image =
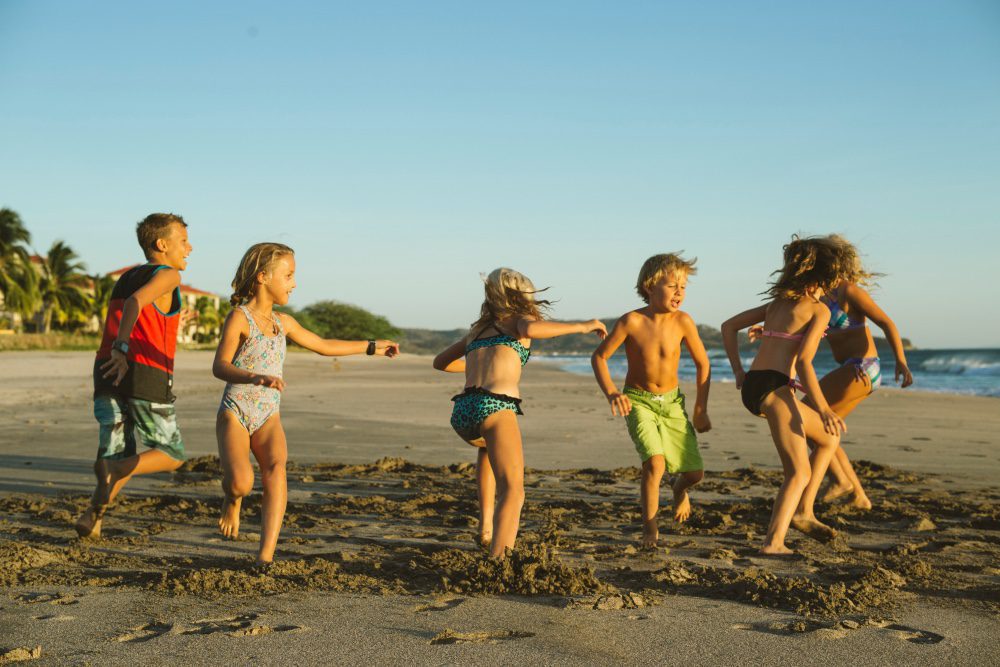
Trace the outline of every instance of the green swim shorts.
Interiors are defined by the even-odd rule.
[[[687,416],[684,405],[685,398],[678,388],[664,394],[655,394],[631,387],[626,387],[623,392],[631,401],[632,409],[625,419],[628,431],[643,462],[656,455],[664,456],[667,472],[673,473],[703,470],[703,462],[697,446],[697,439],[694,429]]]
[[[149,448],[159,449],[172,458],[181,461],[185,460],[184,446],[176,420],[174,404],[168,403],[157,403],[140,399],[102,395],[94,398],[94,414],[100,426],[98,457],[108,459],[123,459],[137,454],[137,443]]]

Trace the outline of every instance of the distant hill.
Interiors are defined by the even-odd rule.
[[[436,330],[404,328],[401,340],[404,353],[423,354],[436,354],[459,339],[467,333],[467,329]],[[576,334],[550,339],[532,341],[532,354],[555,355],[590,355],[598,344],[598,338],[592,334]],[[723,347],[721,331],[707,325],[698,325],[699,334],[706,348],[719,350]],[[892,352],[885,338],[875,337],[876,346],[882,356]],[[744,331],[739,333],[740,349],[752,350],[755,346],[750,343]],[[615,324],[617,318],[601,319],[609,329]],[[903,339],[904,349],[913,349],[909,339]],[[618,353],[624,353],[621,348]]]

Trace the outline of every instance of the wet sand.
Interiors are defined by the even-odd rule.
[[[75,540],[71,522],[87,503],[96,433],[89,400],[90,353],[10,353],[0,356],[0,635],[0,649],[59,664],[230,660],[272,662],[292,657],[340,662],[492,662],[517,659],[551,663],[625,661],[660,663],[675,657],[694,663],[810,661],[820,664],[914,660],[951,663],[993,661],[1000,645],[1000,414],[993,399],[880,390],[851,418],[845,441],[876,507],[864,514],[843,504],[819,505],[818,513],[841,532],[833,542],[819,543],[792,532],[790,543],[800,555],[783,561],[756,555],[781,473],[764,421],[746,414],[732,385],[715,385],[709,409],[715,428],[701,438],[707,478],[693,491],[694,515],[683,527],[661,518],[661,547],[639,548],[637,458],[620,419],[611,417],[593,381],[538,362],[529,365],[523,385],[527,496],[519,550],[502,565],[485,561],[475,545],[474,449],[462,444],[448,427],[449,397],[461,389],[461,377],[433,372],[425,358],[328,360],[305,354],[289,355],[282,415],[289,441],[289,507],[275,565],[266,575],[248,572],[258,536],[259,488],[245,501],[240,539],[226,542],[215,531],[219,493],[213,419],[222,384],[210,376],[211,354],[187,352],[177,358],[178,413],[191,459],[179,472],[136,480],[109,512],[101,542]]]

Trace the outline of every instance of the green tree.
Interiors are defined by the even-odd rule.
[[[330,301],[321,301],[306,307],[294,315],[301,325],[313,331],[324,338],[334,338],[352,340],[376,338],[399,338],[401,330],[392,325],[385,317],[375,315],[359,307]]]
[[[195,309],[198,314],[198,319],[197,323],[200,331],[195,334],[198,342],[212,342],[217,339],[223,318],[216,307],[213,299],[207,296],[203,296],[198,298],[195,305]]]
[[[37,309],[39,301],[38,286],[38,277],[30,262],[30,258],[26,245],[30,243],[31,238],[20,217],[16,212],[8,208],[2,208],[0,212],[0,291],[3,295],[3,309],[20,315],[25,319],[30,317]]]
[[[90,315],[97,317],[102,327],[106,318],[111,295],[116,282],[114,278],[108,275],[102,275],[96,274],[89,276],[93,289],[93,293],[90,298]]]
[[[85,266],[71,248],[61,241],[55,241],[43,261],[39,289],[41,300],[43,305],[41,333],[50,333],[53,319],[62,324],[75,319],[79,313],[88,311],[89,301],[83,289],[86,281]]]

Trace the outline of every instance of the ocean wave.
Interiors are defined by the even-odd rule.
[[[914,366],[914,370],[931,373],[993,376],[1000,376],[1000,362],[995,353],[959,353],[955,354],[941,354],[922,359]]]

